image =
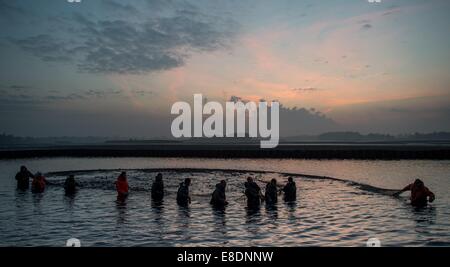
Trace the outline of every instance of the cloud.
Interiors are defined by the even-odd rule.
[[[292,89],[294,91],[299,93],[308,92],[313,92],[318,91],[321,89],[314,87],[310,87],[300,88],[301,87]]]
[[[1,90],[6,92],[7,91],[21,91],[31,89],[32,87],[27,85],[17,84],[12,84],[10,85],[1,85],[0,88]]]
[[[24,15],[27,13],[26,12],[23,8],[13,5],[15,4],[10,3],[14,1],[0,0],[0,18],[6,18],[10,19],[17,15]]]
[[[193,52],[207,52],[227,47],[233,35],[229,21],[222,21],[218,18],[204,15],[190,5],[188,9],[171,11],[169,16],[152,16],[138,22],[128,19],[119,19],[95,20],[87,17],[80,13],[76,13],[70,18],[75,36],[69,40],[62,34],[41,34],[19,39],[12,39],[11,42],[30,54],[48,62],[71,62],[75,64],[80,72],[103,73],[138,74],[166,70],[182,66]],[[135,8],[127,4],[123,4],[112,1],[103,1],[108,4],[132,12]]]
[[[139,12],[137,8],[130,4],[126,4],[118,2],[111,0],[102,0],[102,4],[106,7],[115,11],[123,12],[131,14],[138,14]]]
[[[132,93],[133,95],[142,97],[147,96],[153,95],[155,93],[151,91],[141,90],[133,90]]]
[[[373,27],[372,24],[366,23],[367,24],[363,24],[361,27],[361,29],[366,30],[371,29]]]
[[[51,95],[46,97],[46,99],[51,100],[74,100],[85,99],[86,97],[82,95],[73,93],[74,94],[64,95],[65,96],[57,95]]]
[[[285,137],[313,134],[319,134],[324,132],[331,131],[339,129],[339,126],[336,122],[329,118],[323,113],[313,108],[309,109],[296,107],[290,108],[285,106],[280,103],[279,115],[280,129],[280,136]],[[231,96],[229,100],[233,102],[241,101],[245,103],[249,101],[238,96]]]
[[[104,98],[110,96],[118,96],[122,94],[123,93],[119,90],[111,90],[113,89],[101,90],[98,89],[96,90],[91,89],[84,92],[84,95],[89,98],[89,97],[93,97]]]
[[[73,48],[71,49],[68,44],[63,41],[55,39],[55,38],[47,34],[42,34],[34,36],[23,39],[19,39],[13,38],[10,41],[19,47],[23,50],[39,58],[44,61],[49,62],[66,62],[72,60],[73,53]]]
[[[32,88],[31,86],[21,85],[11,85],[10,84],[9,89],[20,91],[27,90]]]

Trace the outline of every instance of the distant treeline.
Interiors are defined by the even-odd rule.
[[[407,134],[400,135],[378,134],[371,133],[366,135],[361,134],[357,132],[330,132],[328,133],[324,133],[318,136],[318,140],[327,141],[400,141],[404,140],[419,141],[431,141],[446,140],[450,140],[450,133],[448,132],[421,133]]]
[[[0,134],[0,145],[25,145],[29,144],[44,145],[56,145],[60,144],[62,145],[67,144],[65,145],[72,144],[89,144],[100,143],[104,142],[108,140],[108,138],[98,137],[20,137],[12,135],[6,134]]]
[[[281,142],[290,142],[294,141],[305,142],[309,141],[314,142],[370,142],[385,141],[389,142],[402,141],[450,141],[450,132],[417,133],[397,135],[381,134],[372,133],[368,134],[363,134],[356,132],[329,132],[314,136],[300,136],[281,138]],[[6,134],[0,134],[0,145],[27,145],[31,144],[40,145],[54,145],[99,144],[121,144],[132,143],[136,144],[143,143],[175,143],[183,141],[188,141],[190,139],[178,140],[171,139],[166,140],[158,139],[131,139],[99,137],[22,137]],[[199,141],[204,138],[190,140],[191,141]],[[228,141],[233,138],[227,138]]]

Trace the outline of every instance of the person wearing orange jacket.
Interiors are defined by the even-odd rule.
[[[47,182],[46,178],[42,175],[43,174],[39,172],[35,174],[32,183],[32,189],[31,187],[32,192],[36,193],[40,193],[44,192]]]
[[[406,186],[406,187],[394,194],[394,196],[398,196],[404,192],[409,191],[411,191],[411,197],[410,195],[411,204],[412,206],[419,207],[423,207],[427,206],[428,202],[432,203],[435,199],[435,196],[433,192],[432,192],[425,186],[423,181],[419,179],[416,179],[413,183]]]
[[[129,187],[127,179],[126,172],[122,172],[118,177],[116,182],[115,183],[116,188],[118,195],[118,197],[127,197],[129,192]]]

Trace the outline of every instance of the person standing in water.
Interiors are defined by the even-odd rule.
[[[187,205],[191,203],[191,200],[189,192],[189,187],[191,183],[191,179],[189,178],[187,178],[183,181],[185,182],[180,183],[177,193],[177,201],[178,205],[183,206],[189,206]]]
[[[34,176],[32,183],[32,189],[31,189],[33,193],[40,193],[44,192],[46,184],[47,184],[46,178],[39,172],[37,172]]]
[[[222,208],[229,204],[228,203],[226,200],[226,196],[225,192],[226,186],[226,182],[225,180],[221,180],[220,183],[216,184],[216,187],[212,195],[211,199],[210,204],[214,206],[214,207],[221,208]]]
[[[79,185],[75,180],[75,179],[74,175],[70,175],[70,176],[66,178],[64,185],[65,192],[67,195],[70,194],[74,194],[76,191],[78,185],[79,187]]]
[[[398,192],[394,194],[394,196],[398,196],[402,193],[406,191],[411,191],[411,195],[410,197],[411,201],[411,205],[417,207],[423,207],[427,206],[428,202],[432,203],[435,199],[435,197],[434,193],[429,190],[420,179],[416,179],[413,183],[408,185],[404,188]]]
[[[122,172],[118,177],[115,183],[116,188],[118,195],[118,197],[120,197],[124,198],[128,196],[129,191],[129,187],[127,179],[126,172]]]
[[[292,177],[289,177],[288,180],[287,184],[283,187],[282,191],[284,192],[284,201],[288,202],[295,201],[296,199],[296,185]]]
[[[265,198],[266,204],[270,205],[275,204],[277,203],[278,195],[277,183],[276,179],[272,179],[269,183],[267,183],[265,191]]]
[[[253,178],[249,177],[248,176],[246,184],[244,184],[245,188],[245,194],[247,198],[247,206],[250,208],[255,208],[259,207],[262,196],[261,190],[257,183],[253,181]]]
[[[151,196],[154,201],[162,201],[164,196],[164,189],[163,178],[161,173],[158,173],[156,177],[155,176],[155,180],[152,185],[151,190]]]
[[[25,166],[21,166],[20,169],[20,171],[16,174],[15,178],[17,182],[17,189],[24,190],[25,190],[29,189],[30,179],[31,177],[33,180],[34,176]]]

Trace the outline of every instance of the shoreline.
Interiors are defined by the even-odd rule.
[[[56,146],[0,149],[0,159],[14,159],[48,157],[174,157],[197,158],[281,158],[318,159],[356,159],[379,160],[425,159],[434,160],[450,160],[450,146],[445,145],[419,144],[302,144],[281,144],[275,149],[262,149],[256,144],[163,144],[141,145],[86,145]]]

